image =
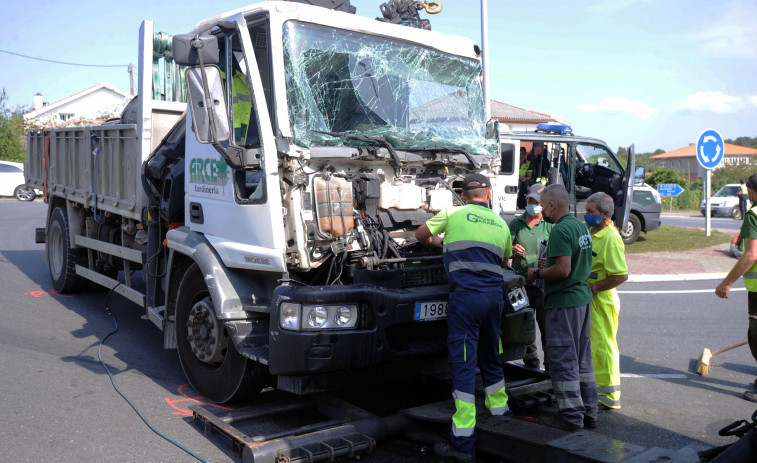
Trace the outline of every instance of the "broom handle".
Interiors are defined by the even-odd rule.
[[[713,352],[712,353],[713,356],[727,351],[744,345],[748,343],[748,341],[744,341],[737,344],[723,348]]]

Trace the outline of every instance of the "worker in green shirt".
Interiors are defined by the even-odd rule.
[[[546,268],[528,268],[528,277],[532,280],[545,279],[545,332],[547,349],[546,354],[558,410],[557,419],[549,417],[541,420],[544,424],[566,430],[577,430],[585,427],[594,428],[597,424],[597,390],[592,361],[590,336],[592,295],[587,282],[592,268],[592,238],[585,224],[579,221],[569,210],[570,205],[568,192],[562,184],[552,184],[541,192],[542,215],[547,222],[556,224],[550,234],[546,252]]]
[[[618,321],[620,302],[616,288],[628,279],[628,270],[625,258],[624,244],[619,232],[613,224],[614,201],[607,193],[597,192],[587,198],[585,220],[592,235],[592,250],[593,257],[592,270],[588,282],[593,296],[591,312],[591,351],[598,393],[599,408],[612,410],[620,408],[620,358],[617,340]]]
[[[538,266],[538,259],[542,254],[553,225],[543,220],[540,193],[545,187],[541,184],[534,184],[530,188],[526,197],[527,203],[525,212],[512,220],[509,224],[513,245],[512,267],[516,274],[526,277],[528,268],[534,268]],[[542,350],[546,352],[544,340],[544,295],[542,282],[533,282],[526,279],[526,292],[531,306],[534,310],[541,335]],[[535,368],[539,367],[538,349],[536,342],[528,346],[523,360],[525,365]],[[547,365],[545,356],[545,370]]]
[[[748,209],[747,203],[748,197],[747,187],[743,178],[740,181],[740,188],[738,196],[739,198],[739,206],[741,213],[742,221],[745,217],[746,213]]]

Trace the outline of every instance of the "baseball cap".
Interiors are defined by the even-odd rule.
[[[463,181],[463,190],[471,190],[481,188],[490,188],[490,183],[489,179],[485,176],[481,174],[477,173],[473,173],[466,176]]]
[[[529,191],[526,197],[526,199],[530,198],[534,198],[537,202],[541,202],[540,199],[540,195],[542,191],[543,191],[545,187],[540,183],[536,183],[529,188]]]

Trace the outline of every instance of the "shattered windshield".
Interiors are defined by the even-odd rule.
[[[358,145],[371,143],[337,135],[364,135],[383,138],[398,149],[463,148],[472,154],[491,154],[496,152],[496,141],[485,139],[485,111],[480,77],[481,67],[478,61],[454,56],[403,42],[311,24],[288,21],[284,28],[284,53],[290,121],[295,143],[308,147],[319,145]]]

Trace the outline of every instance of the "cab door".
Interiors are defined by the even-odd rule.
[[[497,212],[502,216],[508,218],[513,217],[516,212],[517,207],[518,185],[518,176],[520,160],[520,143],[516,140],[506,140],[501,142],[501,160],[500,171],[496,178],[492,193],[492,202],[493,210]]]
[[[633,193],[634,181],[633,176],[635,172],[635,145],[631,145],[628,149],[628,156],[623,179],[622,188],[618,193],[615,199],[615,209],[614,222],[617,228],[624,231],[628,223],[631,203],[633,198]]]

